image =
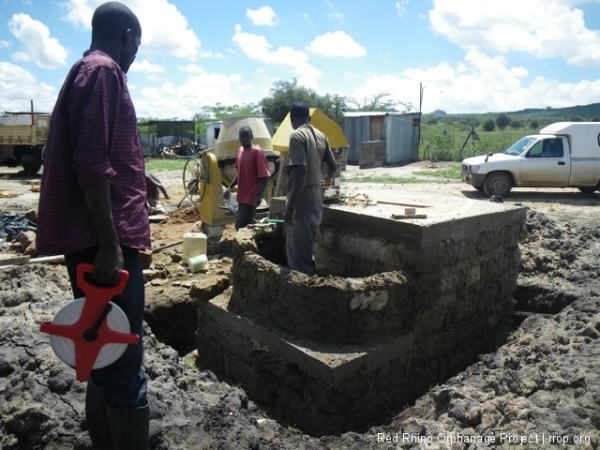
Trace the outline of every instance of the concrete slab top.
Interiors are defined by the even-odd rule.
[[[349,196],[343,199],[343,203],[330,204],[329,207],[354,213],[424,225],[500,212],[521,209],[520,207],[491,201],[426,194],[421,194],[417,197],[414,193],[404,193],[400,190],[382,189],[375,189],[371,188],[355,196]],[[415,218],[408,217],[406,209],[414,208]]]
[[[343,203],[330,204],[324,209],[323,224],[367,230],[391,240],[404,239],[410,236],[410,241],[419,246],[427,246],[448,238],[459,239],[477,234],[485,230],[493,230],[505,224],[518,225],[525,221],[527,211],[523,207],[482,200],[465,199],[448,196],[422,194],[417,197],[397,190],[371,188],[363,192],[361,197],[347,197]],[[407,213],[406,208],[414,208],[416,217],[412,219]],[[423,205],[421,207],[411,205]]]

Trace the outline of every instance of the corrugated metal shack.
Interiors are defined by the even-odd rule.
[[[342,127],[349,144],[349,149],[347,159],[347,164],[359,164],[363,166],[374,166],[386,164],[397,164],[406,163],[418,160],[419,152],[420,126],[421,113],[399,113],[366,111],[368,112],[345,112],[345,120]]]
[[[151,120],[141,124],[142,126],[146,126],[147,130],[140,134],[144,155],[149,156],[155,156],[159,155],[164,146],[168,147],[178,145],[196,144],[195,122],[183,120]]]

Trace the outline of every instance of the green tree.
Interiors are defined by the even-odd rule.
[[[484,131],[491,132],[495,130],[496,125],[493,119],[488,119],[483,123],[482,127]]]
[[[325,102],[329,102],[330,106],[327,110],[330,118],[340,125],[342,125],[345,118],[344,113],[347,108],[348,97],[337,94],[331,95],[327,94],[324,99]]]
[[[503,130],[510,124],[511,120],[506,114],[501,114],[496,117],[496,118],[495,122],[499,129]]]
[[[577,116],[573,116],[568,119],[572,122],[583,122],[583,119],[581,117]]]
[[[536,130],[538,130],[540,127],[540,125],[538,121],[534,119],[534,120],[531,121],[529,125],[531,129]]]
[[[196,132],[201,134],[206,132],[206,123],[223,120],[224,118],[243,115],[262,115],[259,105],[255,104],[230,105],[228,106],[218,103],[213,106],[204,106],[198,113],[194,114],[193,119],[196,123]]]
[[[213,106],[205,106],[197,113],[193,116],[193,119],[198,122],[218,121],[228,117],[243,115],[261,115],[261,110],[258,104],[227,105],[223,105],[219,103]]]
[[[349,98],[348,103],[354,106],[353,110],[358,111],[369,111],[392,112],[396,111],[395,106],[397,103],[390,99],[384,99],[391,95],[388,93],[380,93],[364,99],[360,100]],[[408,106],[412,108],[411,103],[402,103],[404,107]]]
[[[470,127],[474,127],[475,128],[479,126],[480,125],[480,121],[478,118],[471,116],[469,116],[464,119],[464,124]]]
[[[522,128],[521,127],[522,125],[520,121],[516,120],[512,120],[510,123],[511,128],[516,129]]]
[[[346,97],[335,95],[330,95],[320,96],[313,90],[302,86],[298,86],[296,78],[291,81],[276,81],[270,91],[270,95],[260,101],[263,113],[268,117],[272,119],[275,124],[280,124],[289,112],[290,105],[295,101],[305,101],[312,108],[317,108],[339,124],[343,123],[344,116],[343,113],[346,108]]]

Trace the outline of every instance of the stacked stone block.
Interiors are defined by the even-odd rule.
[[[198,336],[199,353],[206,366],[225,378],[240,384],[258,401],[273,408],[279,418],[309,433],[319,435],[363,430],[385,421],[432,386],[442,382],[475,361],[480,354],[490,352],[503,343],[510,329],[514,305],[512,295],[516,285],[519,256],[518,239],[525,216],[525,210],[512,209],[490,214],[426,225],[405,223],[326,208],[315,251],[320,275],[309,277],[292,271],[266,258],[283,252],[281,227],[272,226],[239,232],[236,238],[232,288],[206,304]]]

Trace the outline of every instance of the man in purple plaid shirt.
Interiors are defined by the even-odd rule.
[[[84,295],[76,285],[76,267],[80,262],[94,263],[94,281],[107,285],[117,285],[124,268],[130,276],[123,293],[112,300],[124,311],[130,322],[131,332],[141,335],[138,345],[128,345],[124,354],[114,363],[104,368],[93,370],[86,390],[86,422],[95,449],[148,449],[149,407],[147,399],[147,380],[142,368],[143,349],[142,336],[144,304],[144,282],[138,250],[150,248],[150,231],[146,206],[147,190],[165,189],[156,180],[146,174],[134,107],[128,91],[126,74],[141,44],[141,24],[131,10],[119,2],[110,2],[97,7],[92,19],[92,42],[90,48],[72,68],[64,83],[54,108],[45,152],[38,220],[37,249],[40,254],[64,254],[75,299]]]

